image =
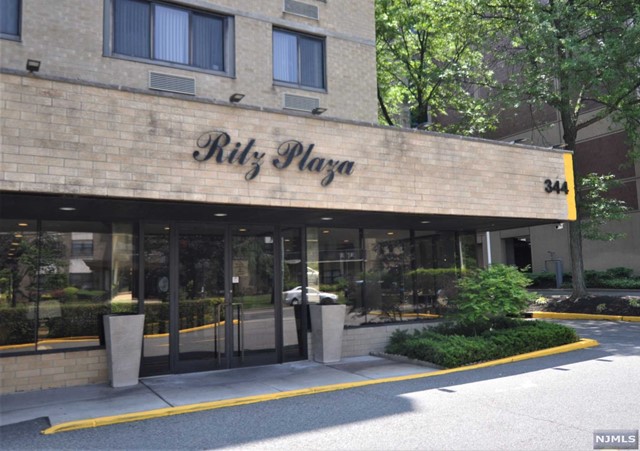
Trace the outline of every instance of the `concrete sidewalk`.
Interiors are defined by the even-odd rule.
[[[137,413],[153,410],[279,393],[330,385],[360,382],[437,371],[433,368],[397,362],[374,356],[363,356],[344,359],[336,364],[322,364],[310,361],[302,361],[273,365],[207,372],[152,377],[142,379],[136,386],[124,388],[113,388],[105,384],[53,389],[4,395],[0,396],[0,426],[46,417],[52,426],[80,420]]]

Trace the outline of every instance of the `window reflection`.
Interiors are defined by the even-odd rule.
[[[3,220],[0,224],[0,353],[70,349],[96,346],[100,345],[102,316],[113,311],[131,311],[135,306],[131,298],[132,245],[130,229],[111,234],[112,225],[96,222],[43,221],[27,220]],[[119,292],[128,292],[128,304],[122,309],[113,301],[120,296]]]

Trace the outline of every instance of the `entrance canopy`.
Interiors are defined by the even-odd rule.
[[[128,199],[101,198],[81,196],[58,196],[42,194],[28,194],[4,192],[0,205],[0,216],[6,219],[13,218],[17,219],[38,217],[53,220],[97,220],[110,221],[143,219],[156,221],[169,220],[217,222],[287,224],[294,224],[308,226],[352,227],[385,228],[395,228],[421,230],[442,230],[462,232],[483,231],[492,231],[552,223],[559,221],[546,219],[485,217],[454,215],[404,214],[370,211],[349,211],[334,209],[294,208],[234,205],[224,204],[209,204],[193,202],[139,201]]]

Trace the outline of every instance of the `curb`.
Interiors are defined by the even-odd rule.
[[[531,312],[531,318],[547,319],[574,320],[602,320],[617,321],[640,322],[640,317],[638,316],[603,315],[597,314],[564,313],[548,312]]]
[[[599,344],[596,340],[588,339],[582,339],[578,342],[491,361],[456,368],[440,370],[431,372],[346,383],[336,384],[248,397],[163,408],[140,412],[73,421],[59,424],[46,429],[40,432],[47,435],[63,432],[138,421],[165,417],[175,415],[198,412],[242,405],[336,391],[385,383],[406,381],[495,366],[509,363],[598,346]]]

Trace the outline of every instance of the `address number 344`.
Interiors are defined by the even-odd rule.
[[[567,181],[561,183],[558,179],[555,182],[550,179],[546,179],[544,182],[545,188],[545,192],[550,193],[554,192],[558,194],[562,192],[568,195],[569,191]]]

